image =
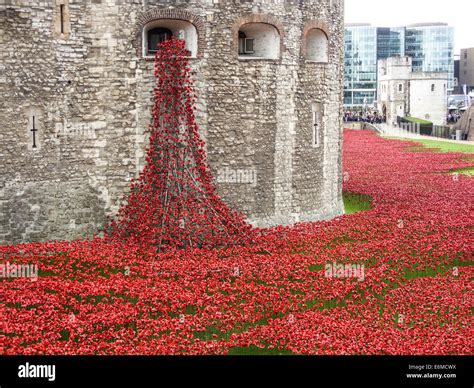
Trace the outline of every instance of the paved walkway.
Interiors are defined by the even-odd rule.
[[[422,135],[419,135],[412,133],[406,131],[398,128],[391,128],[386,124],[377,124],[381,131],[381,135],[387,137],[397,137],[411,139],[419,139],[437,141],[442,141],[459,144],[470,145],[474,145],[474,141],[463,141],[440,138]]]
[[[380,134],[385,137],[395,137],[411,139],[419,139],[437,141],[441,141],[460,144],[469,145],[474,145],[474,141],[463,141],[447,139],[443,138],[439,138],[428,136],[413,134],[402,132],[392,131],[394,132],[384,133]]]

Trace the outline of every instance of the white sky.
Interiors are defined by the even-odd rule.
[[[474,0],[345,0],[345,23],[369,23],[376,27],[393,26],[402,26],[408,24],[428,22],[443,22],[455,27],[455,54],[458,55],[461,48],[474,47]]]

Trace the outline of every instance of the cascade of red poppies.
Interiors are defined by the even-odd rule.
[[[196,99],[188,59],[188,53],[182,40],[174,39],[161,43],[155,56],[155,75],[157,82],[154,92],[153,118],[150,127],[150,138],[145,167],[138,179],[131,184],[131,191],[125,204],[120,210],[116,221],[112,223],[110,236],[114,239],[124,240],[156,246],[160,249],[167,247],[184,248],[225,246],[239,244],[247,244],[252,238],[252,228],[245,222],[244,217],[229,208],[217,194],[207,162],[203,141],[200,136],[194,113]]]

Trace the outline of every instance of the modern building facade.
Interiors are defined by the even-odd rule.
[[[401,56],[405,55],[405,27],[390,27],[388,28],[377,28],[377,59],[385,59],[390,57]]]
[[[345,25],[345,51],[344,102],[345,107],[366,106],[373,105],[376,98],[377,84],[377,28],[366,24]]]
[[[469,93],[474,90],[474,48],[467,48],[461,50],[459,72],[459,84],[462,92]]]
[[[446,113],[447,95],[448,73],[444,72],[427,72],[413,71],[413,58],[406,56],[402,57],[393,57],[379,60],[378,65],[378,109],[386,118],[388,124],[393,124],[397,122],[397,117],[405,117],[409,116],[430,121],[436,125],[442,125],[446,124]]]
[[[407,26],[405,39],[406,45],[405,54],[413,58],[413,72],[448,72],[448,91],[452,92],[454,88],[454,28],[442,23],[432,23],[430,24],[416,24]]]
[[[459,81],[460,75],[460,58],[459,54],[458,54],[454,56],[454,85],[453,94],[457,94],[461,93],[461,89]]]
[[[454,88],[454,31],[452,27],[442,23],[433,23],[429,24],[421,24],[399,27],[375,27],[368,24],[346,24],[345,29],[345,67],[344,102],[346,108],[352,108],[375,107],[377,103],[377,60],[406,55],[413,58],[412,66],[414,72],[439,72],[448,73],[448,81],[447,90],[450,94]]]

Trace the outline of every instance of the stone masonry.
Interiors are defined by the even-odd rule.
[[[198,92],[197,117],[202,135],[207,143],[208,160],[215,177],[219,193],[231,206],[245,213],[254,225],[267,226],[331,218],[342,213],[342,159],[343,1],[339,0],[70,0],[1,0],[0,5],[0,184],[0,243],[88,237],[100,232],[122,203],[132,179],[142,170],[147,144],[154,82],[153,59],[145,52],[146,25],[162,21],[190,26],[196,33],[197,54],[190,61]],[[247,34],[269,25],[279,39],[272,48],[279,56],[272,58],[239,56],[239,30],[248,25]],[[308,50],[317,49],[318,43],[308,41],[310,36],[327,36],[327,60],[309,60]]]

